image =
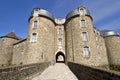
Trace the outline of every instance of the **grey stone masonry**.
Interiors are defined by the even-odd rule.
[[[71,70],[72,72],[73,70],[73,72],[77,77],[79,80],[120,80],[120,72],[118,72],[107,70],[94,67],[91,67],[79,64],[69,62],[68,65]]]
[[[51,64],[48,62],[44,63],[39,63],[33,64],[25,65],[14,67],[12,67],[0,69],[0,80],[23,80],[30,76],[31,76],[37,73],[43,73],[41,72],[45,70],[43,69],[45,69]]]

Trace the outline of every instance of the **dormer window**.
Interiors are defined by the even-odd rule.
[[[35,11],[39,11],[38,7],[37,9],[36,7]]]
[[[33,28],[37,28],[38,26],[38,21],[34,21],[34,23]]]
[[[80,15],[84,15],[84,10],[82,9],[80,9]]]
[[[39,10],[39,8],[35,8],[34,11],[33,16],[38,16],[40,8]]]
[[[37,13],[40,9],[39,8],[35,8],[34,11],[34,13]]]

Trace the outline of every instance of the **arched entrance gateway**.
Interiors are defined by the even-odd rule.
[[[63,52],[58,52],[56,55],[56,63],[65,63],[65,56]]]

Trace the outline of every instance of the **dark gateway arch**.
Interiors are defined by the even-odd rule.
[[[65,54],[62,52],[58,52],[56,55],[56,63],[65,63]]]

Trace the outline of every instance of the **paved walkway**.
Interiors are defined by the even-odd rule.
[[[32,79],[33,80],[78,80],[76,77],[71,71],[68,66],[67,66],[63,63],[57,63],[54,65],[49,67],[40,75]]]

